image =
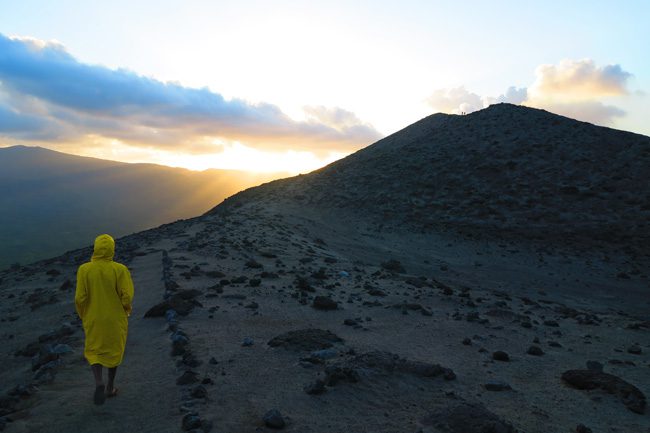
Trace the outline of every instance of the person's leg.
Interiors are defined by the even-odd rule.
[[[100,405],[104,403],[105,399],[105,387],[103,383],[102,373],[103,369],[101,364],[92,364],[91,367],[95,380],[95,390],[93,399],[95,404]]]
[[[102,365],[100,364],[93,364],[91,367],[95,380],[96,387],[97,386],[103,385],[103,372]]]
[[[113,367],[108,369],[108,381],[106,389],[108,395],[110,396],[114,396],[116,388],[114,386],[114,382],[116,374],[117,368],[118,367]]]

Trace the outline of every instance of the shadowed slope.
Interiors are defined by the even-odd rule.
[[[453,229],[500,237],[580,242],[602,241],[608,244],[633,246],[646,252],[650,234],[650,184],[647,177],[650,170],[650,137],[597,126],[536,109],[506,104],[498,104],[466,116],[434,114],[346,158],[307,175],[277,181],[245,191],[227,200],[225,208],[252,200],[281,202],[317,209],[337,210],[364,216],[380,229],[384,227],[409,227],[421,230]]]

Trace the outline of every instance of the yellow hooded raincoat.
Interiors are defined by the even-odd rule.
[[[85,357],[91,365],[98,364],[111,368],[121,364],[124,352],[128,328],[128,317],[131,312],[131,304],[134,294],[134,288],[130,273],[126,266],[113,261],[115,242],[111,236],[105,234],[97,237],[94,244],[94,250],[91,261],[80,266],[77,273],[77,283],[75,297],[75,304],[77,312],[82,320],[85,336]]]

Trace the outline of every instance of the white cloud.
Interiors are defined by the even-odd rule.
[[[472,112],[483,108],[483,100],[479,95],[469,92],[462,85],[461,87],[446,89],[438,89],[427,99],[427,103],[433,108],[439,111],[456,114],[460,114],[462,112]]]
[[[606,65],[598,68],[592,59],[582,59],[580,60],[563,60],[557,65],[546,64],[538,66],[535,72],[536,80],[531,86],[531,92],[535,98],[571,100],[591,100],[599,97],[624,95],[628,93],[626,86],[631,74],[623,70],[620,65]]]
[[[630,95],[626,85],[632,74],[623,70],[620,65],[606,65],[599,68],[592,59],[564,60],[556,65],[540,65],[535,72],[535,81],[528,87],[518,88],[514,86],[509,87],[505,93],[498,96],[480,96],[461,87],[435,90],[427,100],[428,104],[436,111],[457,114],[464,112],[469,113],[486,107],[492,104],[504,102],[546,109],[553,112],[577,119],[603,125],[610,125],[615,118],[624,116],[625,112],[618,107],[604,104],[601,100],[606,97]]]

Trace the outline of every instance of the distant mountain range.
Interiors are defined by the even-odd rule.
[[[30,262],[91,244],[97,234],[105,233],[120,236],[150,228],[176,220],[195,216],[207,211],[227,197],[241,190],[281,176],[283,174],[259,174],[230,170],[208,170],[199,172],[150,164],[130,164],[71,155],[37,147],[14,146],[0,149],[0,269],[17,262],[22,263]]]

